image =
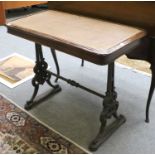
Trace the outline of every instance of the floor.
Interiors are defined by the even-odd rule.
[[[145,116],[145,108],[151,77],[117,65],[116,69],[116,89],[118,93],[118,100],[120,103],[119,112],[127,117],[127,122],[102,145],[95,153],[111,154],[113,153],[118,154],[127,153],[155,153],[155,136],[154,132],[155,128],[155,104],[155,95],[153,98],[151,108],[151,121],[149,125],[144,122]],[[90,143],[97,133],[100,125],[99,120],[99,116],[102,110],[102,99],[99,98],[82,90],[72,87],[60,80],[59,83],[63,91],[39,105],[35,108],[29,111],[33,115],[43,122],[47,124],[83,147],[88,149],[88,144]],[[88,62],[86,62],[84,67],[80,67],[81,60],[77,58],[64,54],[61,52],[57,52],[61,70],[61,74],[67,77],[75,80],[84,85],[103,93],[105,92],[106,88],[107,66],[98,66]],[[34,60],[35,60],[34,44],[28,41],[8,34],[6,28],[2,26],[0,29],[0,59],[14,52],[24,55]],[[26,82],[13,89],[11,89],[0,83],[0,91],[23,108],[25,102],[32,96],[33,88],[31,85],[31,80]],[[46,60],[50,65],[52,71],[55,71],[53,60],[49,48],[44,47],[44,53]],[[41,94],[50,88],[45,84],[38,93]]]

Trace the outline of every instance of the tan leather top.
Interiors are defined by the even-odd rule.
[[[78,47],[85,50],[99,54],[104,55],[111,53],[126,45],[127,44],[145,36],[145,32],[143,30],[136,28],[124,25],[113,23],[106,21],[87,17],[75,15],[63,12],[51,10],[47,10],[49,11],[46,11],[29,16],[23,18],[9,23],[8,26],[11,27],[23,30],[34,34],[38,34],[43,35],[49,38],[54,40],[58,40]]]

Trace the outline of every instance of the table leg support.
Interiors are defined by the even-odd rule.
[[[31,98],[25,105],[25,109],[29,110],[30,109],[34,106],[38,104],[42,101],[48,98],[48,97],[57,93],[60,91],[61,91],[61,89],[59,85],[53,85],[50,80],[51,79],[51,75],[52,75],[50,71],[48,71],[48,65],[45,60],[43,56],[42,49],[40,44],[35,44],[36,54],[36,64],[34,68],[34,71],[35,75],[33,79],[32,80],[32,84],[34,87],[34,92]],[[39,89],[39,85],[43,85],[46,82],[51,88],[52,86],[52,90],[47,94],[45,96],[38,100],[34,101],[37,95]]]
[[[103,111],[101,113],[100,118],[101,126],[98,134],[94,140],[92,142],[89,147],[90,150],[92,151],[96,151],[100,145],[112,135],[126,120],[124,116],[122,115],[117,116],[118,105],[118,101],[116,100],[117,96],[117,93],[115,92],[114,81],[114,63],[110,64],[109,63],[108,69],[108,73],[107,90],[106,95],[103,102]],[[111,123],[111,124],[107,126],[107,123],[108,119],[112,118],[113,116],[115,119],[115,121]]]

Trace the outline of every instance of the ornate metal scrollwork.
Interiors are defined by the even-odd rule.
[[[56,81],[59,79],[61,79],[73,86],[78,87],[102,98],[104,98],[103,105],[103,109],[100,116],[101,126],[98,135],[90,145],[89,149],[93,151],[95,151],[111,134],[121,125],[125,122],[125,117],[121,115],[117,116],[118,104],[117,99],[116,101],[117,95],[116,91],[115,93],[114,80],[114,63],[108,65],[108,75],[107,90],[106,95],[103,95],[86,87],[81,85],[75,81],[70,79],[67,79],[59,75],[59,71],[58,64],[56,64],[57,68],[57,74],[48,71],[48,65],[43,57],[41,46],[42,45],[36,44],[36,64],[34,68],[35,77],[32,79],[32,83],[35,89],[33,94],[31,98],[27,103],[25,106],[26,109],[29,109],[37,103],[33,101],[35,98],[39,89],[39,85],[43,85],[46,82],[53,88],[51,92],[51,93],[42,98],[47,98],[47,96],[52,95],[60,91],[61,89],[58,85],[54,85],[50,82],[51,76],[55,76],[56,77]],[[107,125],[107,121],[113,116],[116,120],[114,122],[109,125]],[[55,59],[55,63],[57,63],[57,59]],[[42,99],[39,100],[43,101]]]
[[[41,45],[37,44],[36,45],[36,64],[33,70],[35,74],[34,78],[32,80],[32,84],[34,87],[34,92],[31,98],[27,103],[25,106],[25,110],[26,108],[27,110],[31,108],[34,104],[37,104],[34,101],[35,98],[37,94],[39,89],[39,85],[43,85],[45,82],[53,88],[53,91],[48,94],[44,97],[42,98],[45,98],[50,95],[54,94],[60,91],[62,89],[58,86],[60,85],[54,85],[50,82],[51,76],[52,75],[50,71],[48,71],[48,65],[44,58],[43,57],[42,48],[41,50]]]
[[[33,83],[32,84],[36,83],[41,84],[43,85],[45,81],[49,78],[49,74],[47,70],[48,66],[46,62],[45,63],[44,59],[41,61],[37,62],[33,70],[35,74],[34,78],[33,79]]]
[[[102,117],[106,119],[110,119],[114,114],[116,114],[119,104],[117,100],[116,101],[117,96],[116,92],[114,92],[111,94],[110,94],[107,92],[103,102],[103,110],[101,114],[101,119]]]
[[[109,63],[108,70],[108,74],[107,91],[103,101],[103,109],[100,116],[100,120],[101,124],[99,132],[96,137],[92,142],[89,147],[90,150],[93,151],[97,150],[98,147],[110,136],[111,136],[114,131],[118,129],[117,128],[125,122],[125,117],[122,115],[117,116],[117,112],[119,104],[117,100],[116,101],[117,95],[116,91],[115,93],[114,80],[114,63],[110,64]],[[116,120],[107,126],[107,121],[112,117],[114,117]]]
[[[112,94],[108,92],[107,92],[103,102],[103,111],[101,112],[100,119],[101,125],[100,132],[103,132],[105,128],[107,123],[107,119],[110,119],[112,116],[116,118],[118,117],[117,114],[117,112],[119,104],[117,100],[116,101],[117,96],[116,92],[113,92]]]

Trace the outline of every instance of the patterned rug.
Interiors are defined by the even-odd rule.
[[[59,153],[64,154],[68,153],[75,154],[80,154],[89,153],[76,144],[72,142],[57,132],[52,129],[51,129],[40,123],[29,115],[23,110],[15,105],[9,100],[4,97],[4,96],[0,95],[0,153],[3,154],[7,153],[11,154],[20,153],[20,154],[27,153],[31,154],[34,153],[45,153],[47,154],[52,153],[56,154]]]

